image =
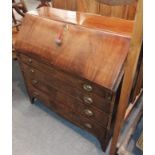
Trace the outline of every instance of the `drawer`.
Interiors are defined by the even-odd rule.
[[[62,113],[67,114],[71,116],[72,113],[73,115],[73,107],[72,109],[71,104],[62,104],[57,102],[55,98],[54,94],[50,93],[51,94],[48,94],[33,86],[30,82],[26,80],[26,82],[27,88],[31,97],[36,98],[42,101],[43,101],[43,102],[47,107],[51,108],[55,111],[58,112],[56,111],[60,111]]]
[[[109,101],[108,102],[105,98],[98,95],[94,93],[89,93],[79,90],[75,87],[71,86],[73,85],[68,84],[67,79],[64,81],[58,78],[57,77],[54,72],[53,75],[48,73],[44,73],[40,71],[32,66],[27,65],[23,63],[21,63],[22,69],[24,72],[25,76],[32,80],[37,82],[36,85],[40,82],[45,83],[45,84],[54,88],[62,92],[66,92],[75,98],[80,102],[81,102],[86,105],[93,106],[97,107],[97,108],[101,109],[107,113],[112,113],[113,103]]]
[[[73,112],[78,114],[79,115],[84,118],[89,118],[87,119],[93,120],[102,126],[106,128],[110,126],[109,125],[111,122],[111,116],[100,110],[95,107],[86,105],[80,102],[79,101],[68,94],[64,93],[61,92],[52,87],[41,82],[35,83],[34,85],[34,81],[30,79],[27,77],[25,77],[26,81],[27,81],[28,85],[33,85],[36,89],[41,91],[49,95],[51,101],[53,102],[57,102],[62,103],[58,106],[62,105],[61,109],[65,109],[67,107],[73,111]]]
[[[32,66],[33,67],[43,72],[48,74],[49,76],[52,75],[54,79],[55,78],[61,81],[66,83],[67,85],[77,89],[81,92],[86,93],[92,94],[96,94],[102,97],[108,102],[112,100],[113,94],[111,91],[98,85],[91,82],[85,79],[83,79],[79,77],[77,78],[76,76],[72,75],[69,74],[63,71],[56,68],[50,64],[44,59],[39,57],[40,58],[34,58],[29,56],[23,55],[25,54],[20,54],[19,57],[20,60],[25,63]]]
[[[33,102],[35,101],[31,99],[37,99],[38,101],[38,99],[42,101],[45,105],[49,107],[49,106],[51,103],[50,104],[50,99],[48,95],[44,93],[43,93],[35,88],[29,83],[26,81],[25,80],[27,90],[29,94],[30,98],[32,101]]]
[[[102,137],[104,138],[106,133],[106,129],[99,125],[94,121],[87,118],[82,117],[72,109],[71,103],[70,105],[65,103],[65,104],[60,101],[55,100],[45,93],[36,88],[28,82],[27,83],[26,81],[28,90],[31,95],[31,96],[35,97],[40,100],[49,108],[53,110],[71,122],[77,125],[82,128],[83,128],[92,133],[96,136],[98,137]]]

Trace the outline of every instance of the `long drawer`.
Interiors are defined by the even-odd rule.
[[[21,65],[27,77],[29,77],[32,81],[36,81],[37,82],[41,81],[46,84],[55,88],[62,92],[66,92],[78,100],[78,101],[90,106],[94,106],[100,109],[109,114],[112,113],[113,106],[113,102],[105,99],[105,98],[101,96],[91,92],[87,92],[82,89],[78,89],[72,85],[68,79],[63,79],[65,78],[56,74],[58,73],[54,72],[45,72],[45,73],[41,71],[40,70],[39,66],[33,66],[22,63]]]
[[[28,85],[33,85],[36,89],[41,91],[49,95],[52,102],[57,102],[61,103],[61,104],[66,106],[72,110],[72,111],[85,118],[87,118],[91,120],[93,120],[97,123],[98,123],[102,126],[106,128],[109,127],[110,122],[111,120],[111,116],[93,106],[89,106],[84,104],[80,102],[76,99],[69,95],[70,94],[63,93],[60,91],[50,86],[45,84],[41,81],[40,80],[37,84],[27,76],[25,74],[25,78]]]
[[[42,91],[39,90],[29,83],[26,82],[27,86],[27,88],[30,94],[35,97],[44,102],[45,105],[59,114],[73,123],[79,126],[79,127],[83,128],[97,136],[97,137],[104,138],[106,134],[106,129],[103,127],[99,125],[94,121],[87,118],[85,118],[80,115],[74,111],[71,104],[62,103],[62,102],[55,100],[52,99],[51,96],[50,96]]]
[[[73,75],[69,75],[69,74],[63,71],[58,69],[51,64],[47,64],[46,60],[42,58],[38,58],[38,60],[41,59],[41,61],[38,61],[34,58],[32,56],[30,57],[24,54],[20,54],[19,57],[20,60],[25,63],[32,66],[32,67],[36,68],[41,71],[45,73],[49,73],[53,75],[52,76],[66,83],[70,86],[77,89],[81,92],[88,92],[90,94],[96,94],[104,98],[107,102],[111,102],[111,101],[113,97],[113,93],[109,90],[91,82],[85,79],[83,79],[79,77],[77,79],[77,77]],[[43,63],[40,63],[41,62]]]

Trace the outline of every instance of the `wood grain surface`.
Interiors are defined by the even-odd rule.
[[[88,93],[83,88],[83,86],[80,81],[76,78],[73,80],[72,81],[73,77],[68,75],[69,76],[65,76],[65,73],[62,72],[59,74],[56,73],[48,70],[44,71],[42,67],[39,67],[42,65],[38,65],[38,68],[34,67],[33,65],[29,66],[23,63],[22,62],[22,67],[27,77],[33,81],[35,81],[39,82],[35,85],[39,85],[40,82],[42,82],[51,87],[62,92],[63,93],[68,94],[73,97],[79,102],[83,103],[92,107],[96,107],[103,110],[104,111],[109,114],[110,113],[112,113],[113,109],[113,105],[111,102],[113,97],[111,95],[111,99],[109,101],[107,98],[107,92],[108,91],[104,90],[99,93],[103,95],[101,96],[97,94],[96,93],[97,88],[95,88],[93,84],[91,84],[93,87],[93,91]],[[84,96],[89,97],[93,100],[93,103],[91,104],[85,103],[84,101]],[[31,69],[35,70],[34,71],[34,73],[31,73]],[[77,81],[76,83],[74,82]],[[64,73],[64,77],[63,75]]]
[[[67,24],[68,29],[64,31],[64,24],[65,23],[29,14],[27,14],[23,23],[23,25],[17,39],[16,45],[16,49],[27,53],[29,52],[47,59],[50,63],[57,67],[93,82],[106,88],[113,90],[116,84],[123,65],[127,55],[130,39],[127,37],[106,32],[99,30],[95,30],[77,25]],[[60,46],[55,43],[55,39],[62,30],[63,32],[62,39],[62,43]]]

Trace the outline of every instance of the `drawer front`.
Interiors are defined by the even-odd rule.
[[[78,89],[80,92],[92,94],[96,94],[102,97],[108,102],[110,102],[112,99],[113,95],[111,91],[107,89],[102,88],[99,86],[87,80],[79,78],[79,77],[77,78],[76,76],[70,75],[65,72],[58,69],[57,69],[51,65],[45,63],[48,63],[43,60],[45,59],[39,58],[39,62],[35,57],[35,59],[31,57],[27,56],[23,54],[20,54],[19,57],[20,60],[25,63],[32,66],[45,73],[51,74],[54,77],[66,83],[70,86]],[[40,61],[44,62],[44,63],[40,63]]]
[[[94,93],[83,92],[85,91],[78,89],[77,88],[72,86],[67,79],[65,81],[63,77],[61,78],[54,73],[53,74],[49,73],[44,73],[33,67],[22,63],[22,68],[24,71],[27,77],[28,77],[32,80],[39,82],[37,83],[41,82],[45,83],[45,84],[50,86],[62,92],[66,92],[75,98],[80,102],[81,102],[86,105],[93,106],[91,107],[96,107],[99,109],[100,109],[109,114],[112,113],[112,109],[113,105],[112,102],[105,100],[106,99]]]
[[[59,114],[73,123],[79,126],[80,127],[85,129],[90,132],[94,134],[95,136],[104,138],[106,133],[106,129],[99,125],[94,121],[87,118],[84,118],[79,115],[77,114],[79,113],[75,113],[74,109],[72,108],[71,104],[67,104],[60,101],[54,100],[50,96],[36,88],[28,82],[27,83],[26,81],[28,90],[31,95],[31,96],[35,97],[40,100],[44,102],[45,105]]]
[[[34,80],[26,76],[25,77],[25,78],[28,84],[31,85],[32,85],[37,89],[49,95],[52,102],[59,102],[63,106],[65,106],[61,108],[64,109],[65,109],[66,106],[70,109],[75,113],[76,113],[82,117],[87,118],[91,120],[93,120],[102,126],[106,128],[108,128],[107,127],[111,120],[111,116],[93,106],[86,105],[80,102],[75,98],[68,94],[60,92],[60,91],[50,86],[45,84],[40,81]]]

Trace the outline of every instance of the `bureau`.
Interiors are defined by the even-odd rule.
[[[108,143],[112,135],[115,122],[115,118],[120,93],[121,83],[124,72],[124,63],[127,56],[133,24],[132,22],[120,19],[103,17],[99,15],[54,9],[49,7],[45,7],[37,10],[27,13],[25,17],[15,45],[21,70],[23,74],[24,79],[28,94],[32,103],[37,99],[41,100],[45,105],[66,119],[96,136],[100,142],[104,152],[107,147]]]

